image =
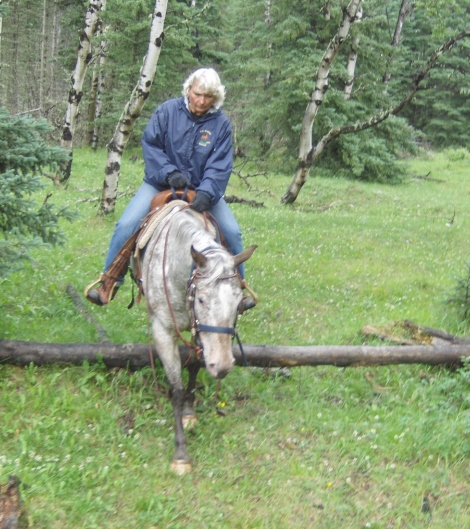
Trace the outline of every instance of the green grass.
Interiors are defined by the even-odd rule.
[[[22,479],[25,504],[24,527],[45,528],[313,528],[470,528],[470,464],[470,368],[453,371],[425,366],[389,366],[377,368],[294,368],[290,379],[269,376],[251,368],[234,368],[216,396],[216,382],[202,372],[197,397],[198,424],[188,437],[194,470],[191,475],[177,477],[168,470],[173,450],[172,410],[163,392],[156,395],[150,369],[108,371],[103,365],[88,366],[0,367],[1,398],[0,481],[13,472]],[[247,266],[247,279],[260,296],[260,305],[240,318],[239,331],[244,343],[303,345],[363,344],[362,325],[384,326],[404,319],[464,336],[470,334],[458,308],[445,304],[457,280],[465,275],[469,253],[470,214],[468,209],[470,155],[450,152],[411,161],[410,173],[443,180],[439,182],[412,178],[396,187],[311,177],[292,208],[277,205],[291,177],[275,175],[250,179],[251,191],[234,175],[228,193],[265,203],[265,209],[233,204],[233,209],[241,225],[246,245],[260,245]],[[97,342],[96,329],[80,315],[64,289],[70,282],[79,292],[99,274],[114,223],[130,199],[121,198],[114,218],[97,216],[97,203],[78,201],[100,196],[105,152],[76,151],[69,189],[54,189],[51,200],[80,210],[81,219],[63,226],[69,239],[66,246],[36,253],[34,265],[0,282],[0,338],[46,342]],[[108,307],[86,307],[106,329],[112,342],[147,342],[147,323],[144,305],[127,310],[132,288],[128,282]],[[143,165],[124,160],[120,190],[136,190],[142,178]],[[227,415],[221,418],[214,410],[223,403]],[[158,368],[159,386],[166,388],[163,372]],[[423,499],[429,502],[431,511],[423,513]]]

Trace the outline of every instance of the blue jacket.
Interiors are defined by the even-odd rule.
[[[158,189],[169,188],[166,180],[169,174],[177,170],[184,174],[197,191],[202,191],[210,197],[212,205],[216,204],[224,194],[233,166],[232,131],[230,121],[220,109],[195,119],[186,107],[184,96],[166,101],[158,107],[152,116],[143,134],[142,145],[145,168],[144,181]]]

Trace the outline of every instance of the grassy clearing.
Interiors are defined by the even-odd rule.
[[[155,394],[149,369],[109,371],[102,366],[24,368],[0,366],[1,412],[0,478],[3,483],[11,472],[22,478],[25,510],[24,526],[39,528],[277,528],[440,528],[469,527],[470,369],[455,371],[420,366],[342,369],[327,367],[294,369],[290,379],[268,376],[255,370],[236,368],[224,382],[216,403],[214,382],[203,372],[198,393],[198,425],[188,438],[195,469],[190,476],[176,477],[169,470],[173,439],[171,407],[164,396]],[[363,344],[362,325],[382,326],[405,319],[461,335],[470,334],[457,309],[445,303],[456,281],[466,273],[470,219],[468,209],[470,156],[452,152],[412,161],[411,173],[441,180],[410,179],[399,186],[388,186],[311,178],[293,208],[278,207],[278,200],[291,177],[275,176],[250,180],[251,192],[234,176],[228,193],[264,202],[265,208],[232,205],[243,229],[246,245],[260,244],[247,266],[248,279],[260,296],[260,305],[241,319],[238,330],[245,343],[302,344]],[[97,342],[96,330],[78,312],[64,290],[69,282],[80,292],[100,271],[112,228],[129,198],[120,199],[115,218],[101,218],[94,203],[79,200],[99,196],[105,152],[77,151],[69,189],[51,189],[55,202],[80,209],[81,219],[65,226],[69,241],[65,247],[38,253],[28,269],[0,282],[0,337],[7,339],[52,342]],[[147,326],[144,306],[126,310],[132,288],[126,283],[115,302],[104,308],[88,307],[114,342],[147,342]],[[124,161],[121,190],[135,191],[141,180],[142,164]],[[217,404],[228,412],[225,418],[214,413]],[[160,385],[166,387],[162,371],[158,372]]]

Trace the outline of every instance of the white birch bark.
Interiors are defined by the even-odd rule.
[[[88,99],[87,124],[87,129],[85,139],[85,145],[91,145],[91,142],[93,134],[95,123],[94,124],[95,116],[96,104],[98,89],[99,65],[99,61],[94,61],[91,80],[90,86],[90,90]],[[100,53],[96,50],[96,56]]]
[[[355,71],[357,62],[359,45],[360,39],[359,35],[355,35],[352,40],[351,46],[351,50],[348,57],[347,68],[348,79],[345,85],[344,92],[344,99],[349,100],[351,96],[354,83],[355,75]],[[362,4],[358,10],[356,16],[356,21],[354,22],[359,22],[362,18]]]
[[[308,104],[303,118],[300,137],[299,156],[298,165],[294,179],[281,199],[281,203],[285,204],[292,203],[295,201],[308,176],[311,164],[310,160],[313,149],[312,129],[318,110],[322,103],[325,94],[328,88],[328,81],[331,65],[337,54],[342,44],[347,37],[352,24],[355,20],[362,0],[351,0],[347,8],[343,8],[343,17],[338,32],[332,40],[324,54],[317,72],[315,89]]]
[[[355,75],[355,71],[357,62],[358,52],[358,48],[360,39],[358,35],[352,39],[351,50],[348,57],[347,66],[347,70],[348,78],[345,85],[344,92],[344,100],[349,100],[350,99],[354,83]]]
[[[108,146],[108,152],[101,204],[101,211],[106,214],[112,213],[115,207],[120,171],[122,154],[126,146],[137,119],[140,115],[145,102],[148,96],[154,79],[164,37],[164,24],[168,0],[156,0],[152,20],[148,50],[141,70],[139,82],[134,89],[129,100],[124,109],[117,126],[113,137]]]
[[[70,176],[72,161],[72,154],[73,140],[77,115],[82,94],[83,84],[88,64],[92,58],[91,42],[94,35],[101,22],[100,15],[100,11],[105,10],[106,0],[90,0],[85,17],[85,23],[84,28],[80,36],[80,41],[75,69],[71,79],[72,86],[69,92],[68,101],[65,118],[62,130],[61,147],[70,151],[70,160],[64,172],[63,179],[67,180]]]

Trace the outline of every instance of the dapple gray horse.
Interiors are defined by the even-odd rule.
[[[184,427],[195,422],[196,418],[193,407],[196,377],[200,367],[200,362],[190,362],[187,367],[189,372],[188,387],[184,388],[181,374],[182,368],[178,345],[181,330],[191,330],[199,345],[207,371],[214,378],[221,379],[229,373],[235,362],[232,352],[232,339],[242,295],[240,278],[237,273],[237,267],[251,256],[257,246],[253,246],[234,257],[222,246],[214,240],[213,235],[207,231],[200,217],[181,202],[181,206],[176,207],[161,222],[146,247],[142,265],[142,279],[156,347],[170,385],[170,393],[175,419],[175,442],[176,448],[171,467],[175,472],[182,474],[191,471],[191,464],[187,451]]]

